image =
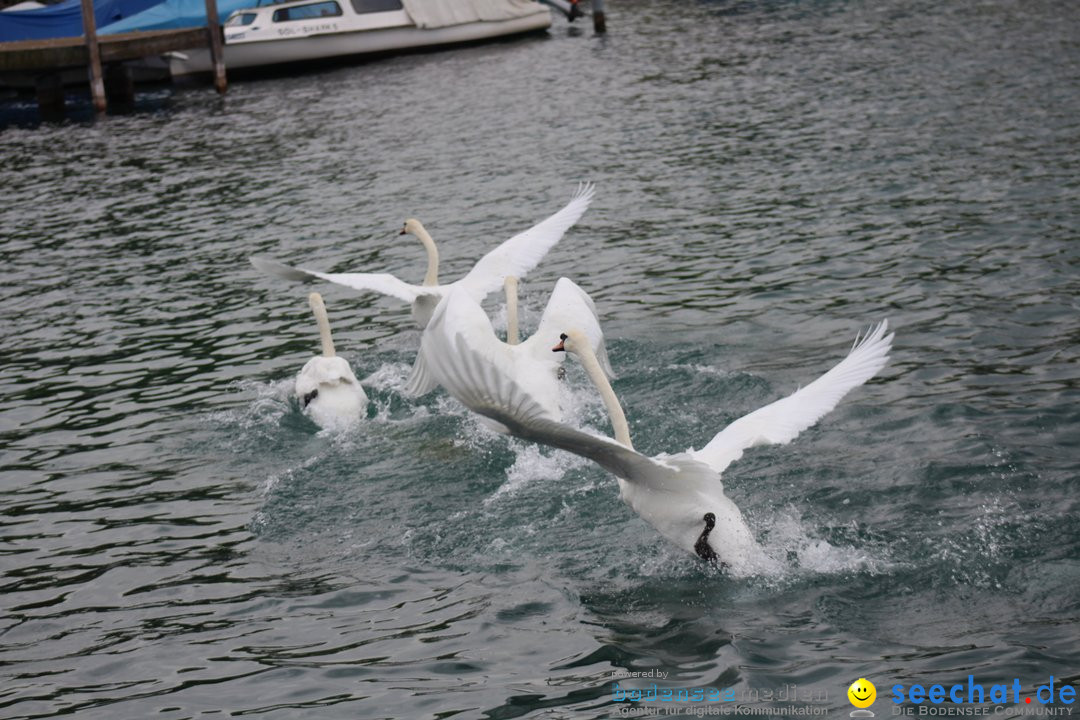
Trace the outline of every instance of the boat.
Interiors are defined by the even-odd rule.
[[[259,68],[369,54],[381,54],[417,48],[457,44],[544,30],[552,25],[548,6],[532,0],[348,0],[261,0],[257,6],[233,10],[224,24],[224,57],[227,70]],[[212,67],[208,49],[169,54],[169,66],[174,77],[211,72]]]
[[[0,12],[0,42],[16,42],[81,36],[84,31],[81,0],[63,0],[46,5],[29,1],[9,7]],[[92,4],[96,26],[101,27],[139,13],[156,4],[159,0],[95,0]]]

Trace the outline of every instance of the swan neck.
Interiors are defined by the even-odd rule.
[[[598,390],[609,414],[616,441],[628,448],[633,450],[628,423],[621,405],[596,356],[591,347],[587,346],[578,351],[579,358],[588,376]]]
[[[423,226],[418,224],[415,233],[427,251],[428,261],[427,271],[423,283],[424,286],[434,286],[438,285],[438,276],[439,256],[437,247],[433,239]]]
[[[322,347],[322,354],[326,357],[334,357],[336,354],[333,342],[328,318],[326,310],[322,302],[312,303],[312,308],[318,325]]]
[[[518,296],[517,294],[518,282],[517,278],[513,276],[507,276],[505,280],[506,305],[507,321],[507,344],[512,345],[518,345],[520,341],[518,322]]]

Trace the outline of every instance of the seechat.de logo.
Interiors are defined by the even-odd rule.
[[[907,702],[917,705],[927,704],[933,706],[945,703],[954,705],[991,703],[1000,706],[1011,703],[1024,706],[1053,704],[1072,705],[1076,699],[1076,688],[1051,676],[1049,683],[1037,686],[1034,695],[1024,696],[1020,678],[1015,678],[1009,684],[993,684],[988,687],[976,682],[973,675],[968,675],[966,683],[924,685],[920,684],[905,685],[899,684],[891,686],[892,702],[897,705]]]

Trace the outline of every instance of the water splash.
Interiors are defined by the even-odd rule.
[[[255,396],[250,402],[236,408],[208,413],[212,422],[225,426],[231,426],[244,430],[265,427],[278,423],[289,413],[297,409],[292,399],[294,382],[293,378],[274,381],[238,380],[229,387],[235,393]]]
[[[762,545],[765,552],[776,564],[775,577],[807,577],[815,575],[840,575],[848,573],[865,573],[871,575],[885,573],[893,566],[887,548],[858,532],[849,535],[845,544],[834,543],[820,536],[820,530],[813,521],[808,521],[796,508],[792,507],[775,515],[769,522],[767,530],[762,533]]]
[[[411,365],[401,362],[388,362],[380,365],[376,370],[360,381],[366,389],[370,388],[378,391],[402,393],[406,385],[411,372]]]
[[[567,452],[556,451],[514,440],[510,446],[515,453],[514,463],[506,470],[506,481],[491,495],[482,501],[485,507],[514,497],[523,489],[535,481],[549,481],[554,478],[561,478],[571,469],[583,467],[589,464],[588,460]]]

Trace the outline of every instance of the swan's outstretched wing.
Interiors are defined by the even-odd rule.
[[[523,277],[537,265],[554,245],[558,243],[564,234],[582,215],[588,207],[594,193],[594,184],[582,183],[568,204],[558,212],[525,231],[511,238],[481,258],[467,275],[456,283],[467,288],[474,299],[480,302],[489,293],[501,288],[507,275]]]
[[[352,288],[361,291],[371,291],[397,298],[412,303],[419,295],[429,294],[431,289],[408,284],[387,273],[324,273],[288,266],[271,259],[254,256],[249,259],[254,267],[269,274],[289,280],[300,281],[322,280]]]
[[[584,332],[606,375],[610,378],[615,378],[605,347],[603,334],[596,313],[595,304],[589,295],[570,279],[563,277],[558,280],[546,306],[535,333],[522,343],[523,348],[528,348],[528,352],[538,358],[554,358],[561,361],[565,353],[552,353],[551,348],[559,342],[560,335],[575,328]]]
[[[431,371],[446,390],[471,410],[496,422],[517,437],[565,450],[589,458],[616,475],[627,480],[655,485],[659,475],[670,479],[683,469],[679,463],[665,463],[644,456],[611,439],[578,430],[559,422],[514,379],[512,366],[498,347],[490,343],[476,330],[482,327],[480,321],[490,324],[479,305],[462,288],[455,288],[439,305],[422,337],[421,345]]]
[[[689,452],[693,457],[711,466],[719,474],[732,462],[740,458],[746,448],[764,444],[786,444],[833,409],[849,391],[869,380],[886,364],[894,334],[886,335],[887,321],[883,321],[871,329],[865,337],[857,340],[848,356],[818,379],[787,397],[772,403],[734,421],[718,434],[701,450]]]
[[[429,371],[423,353],[418,352],[402,393],[411,397],[419,397],[436,389],[439,383],[435,376]]]

